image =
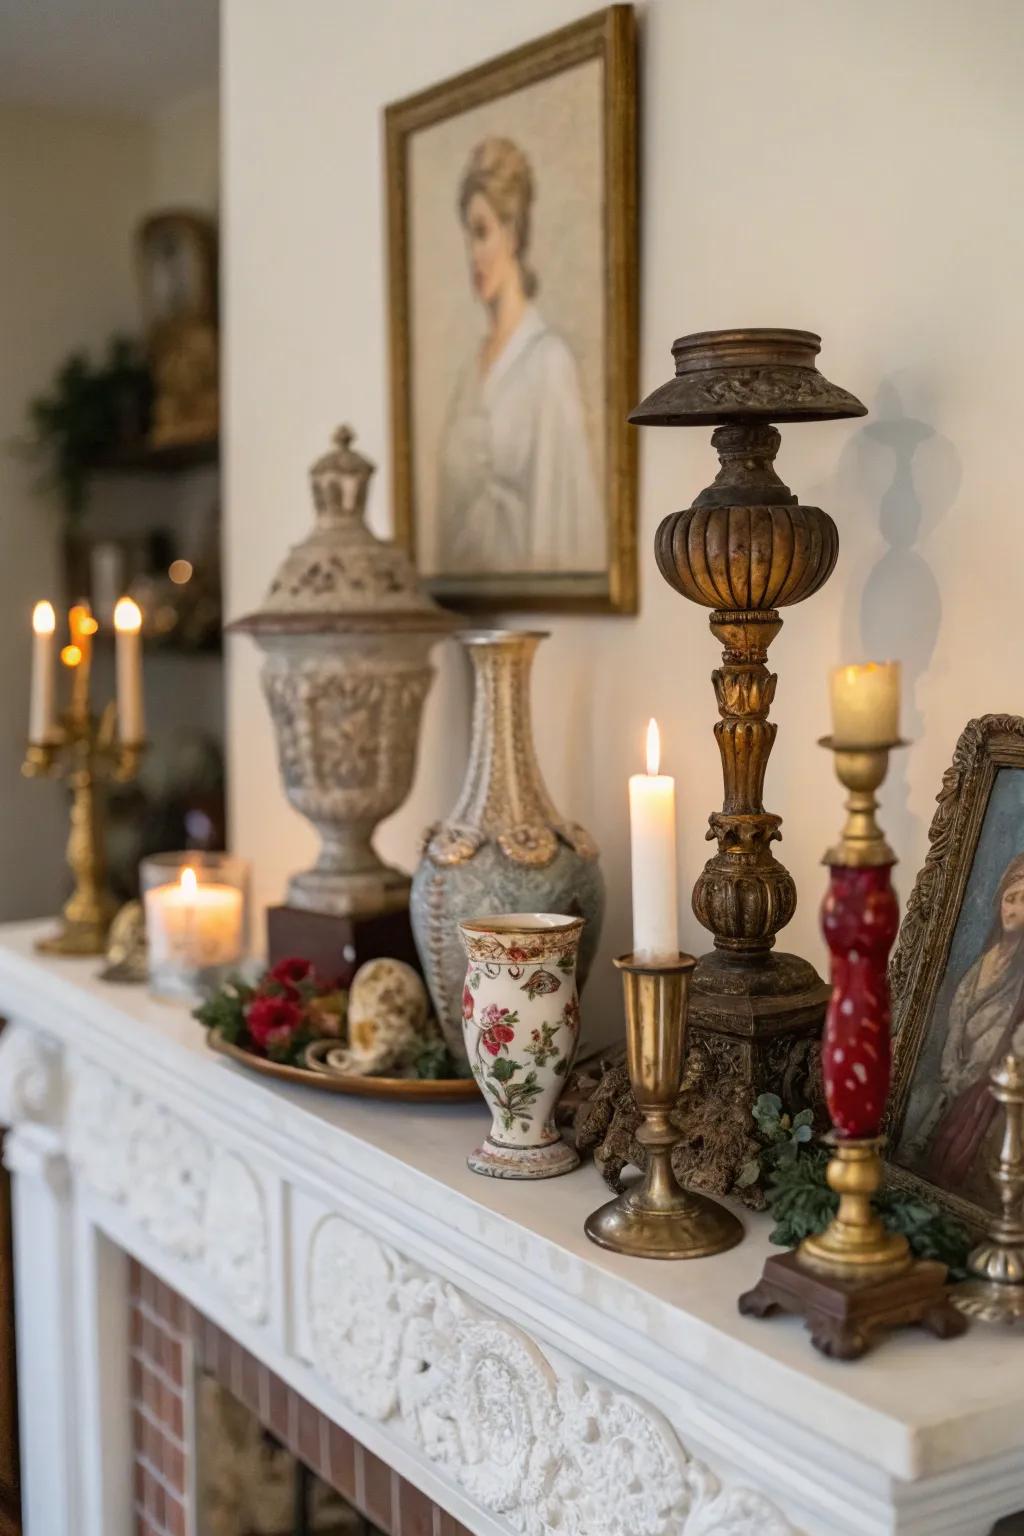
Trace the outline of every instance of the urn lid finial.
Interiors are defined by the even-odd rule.
[[[362,518],[365,510],[369,482],[376,469],[376,465],[353,448],[356,434],[348,424],[342,424],[333,434],[334,447],[315,461],[310,470],[314,502],[319,517],[336,518]]]
[[[398,543],[376,537],[365,522],[369,483],[377,467],[354,448],[355,432],[347,423],[334,431],[331,448],[314,462],[309,473],[317,519],[309,535],[291,548],[274,577],[260,610],[230,625],[231,630],[266,636],[352,632],[405,632],[442,633],[455,627],[455,618],[435,604],[421,588],[410,556]]]

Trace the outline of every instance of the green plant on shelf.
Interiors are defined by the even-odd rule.
[[[30,435],[26,448],[46,464],[44,483],[55,488],[69,522],[77,521],[85,510],[90,473],[105,459],[126,446],[142,441],[148,428],[153,392],[150,370],[136,343],[126,337],[114,337],[108,345],[105,361],[94,365],[84,351],[70,355],[57,371],[51,391],[30,401],[28,408]]]
[[[752,1113],[762,1145],[759,1154],[741,1172],[738,1182],[746,1186],[761,1182],[774,1223],[771,1242],[792,1248],[806,1237],[823,1231],[838,1207],[838,1197],[828,1186],[826,1176],[829,1154],[827,1146],[813,1136],[813,1112],[807,1108],[794,1115],[787,1114],[777,1094],[760,1094]],[[899,1187],[883,1186],[872,1202],[887,1229],[905,1235],[915,1258],[939,1260],[948,1266],[952,1280],[964,1277],[971,1236],[963,1224],[936,1204]]]

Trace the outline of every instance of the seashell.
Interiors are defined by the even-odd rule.
[[[404,1065],[427,1035],[428,1000],[423,980],[410,965],[396,959],[378,958],[367,962],[358,969],[351,983],[348,1002],[348,1049],[345,1053],[347,1072],[376,1073]]]

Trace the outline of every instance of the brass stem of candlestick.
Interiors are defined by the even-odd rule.
[[[989,1236],[972,1250],[967,1264],[973,1278],[955,1287],[951,1295],[955,1305],[966,1314],[987,1322],[1024,1323],[1024,1062],[1008,1054],[990,1074],[990,1092],[1004,1112],[1004,1133],[998,1161],[992,1172],[1001,1206],[1001,1214],[992,1223]]]
[[[679,1092],[685,1051],[687,985],[696,961],[683,954],[668,962],[647,962],[628,954],[613,961],[623,975],[628,1068],[636,1102],[645,1119],[636,1134],[646,1153],[646,1170],[640,1183],[592,1213],[585,1223],[585,1232],[596,1244],[623,1254],[649,1258],[688,1259],[719,1253],[737,1244],[743,1237],[742,1224],[731,1212],[706,1196],[682,1188],[672,1168],[671,1153],[680,1136],[670,1119]]]
[[[69,955],[94,955],[104,953],[108,931],[118,904],[107,886],[104,831],[99,786],[108,781],[128,782],[135,777],[145,744],[119,743],[115,735],[116,710],[110,705],[98,722],[87,710],[73,707],[63,720],[60,734],[53,740],[29,744],[21,771],[28,777],[65,778],[71,790],[70,824],[66,855],[74,880],[73,892],[64,905],[59,930],[36,942],[41,952]]]
[[[849,1138],[834,1141],[834,1150],[827,1169],[829,1187],[839,1195],[839,1209],[824,1232],[807,1238],[800,1244],[798,1251],[801,1264],[817,1273],[847,1280],[870,1282],[899,1275],[909,1269],[913,1261],[906,1237],[888,1232],[872,1207],[872,1199],[882,1182],[881,1138]]]
[[[886,777],[890,750],[908,744],[901,740],[869,746],[845,746],[830,736],[819,739],[819,744],[832,752],[837,778],[849,792],[845,804],[847,815],[839,843],[828,850],[822,862],[829,866],[856,867],[878,867],[895,864],[897,860],[876,819],[878,803],[875,793]]]

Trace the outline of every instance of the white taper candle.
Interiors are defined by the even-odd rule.
[[[51,741],[57,734],[56,693],[56,619],[54,607],[49,601],[36,602],[32,617],[33,641],[29,725],[29,739],[33,744]]]
[[[638,958],[657,961],[673,958],[679,953],[676,842],[675,779],[660,773],[660,739],[656,720],[650,719],[647,736],[647,773],[632,775],[629,780],[633,924],[633,952]]]
[[[142,616],[138,605],[129,597],[122,597],[117,602],[114,612],[116,643],[117,703],[119,737],[123,744],[136,745],[144,740],[144,711],[142,678],[141,633]]]

